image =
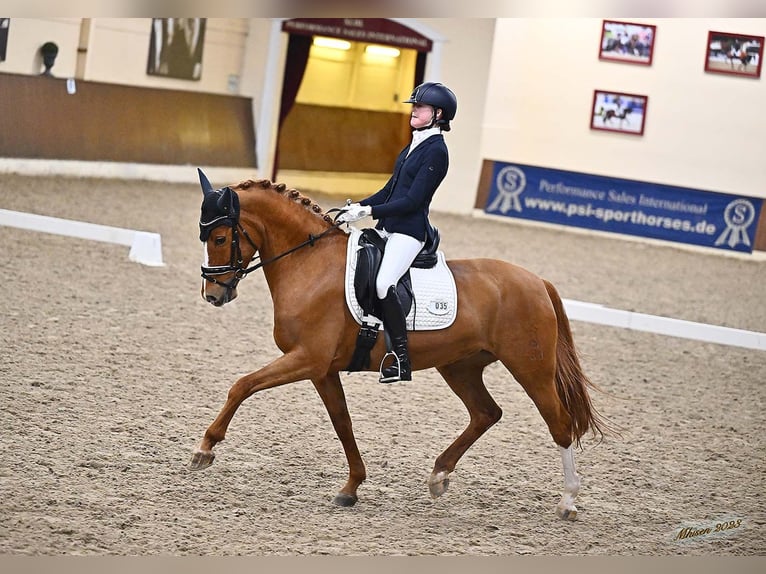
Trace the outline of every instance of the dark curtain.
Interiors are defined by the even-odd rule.
[[[8,40],[8,35],[10,22],[10,18],[0,18],[0,62],[5,61],[6,57],[7,44]]]
[[[418,52],[416,61],[415,70],[415,75],[413,88],[419,85],[424,82],[425,69],[427,54],[426,52]]]
[[[279,136],[283,123],[293,106],[305,72],[313,39],[313,36],[290,34],[283,82],[278,125],[277,130],[277,142],[271,180],[275,180],[279,164]]]

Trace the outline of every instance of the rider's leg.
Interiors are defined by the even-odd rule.
[[[387,383],[411,380],[411,366],[409,357],[406,319],[395,287],[391,286],[387,295],[381,302],[384,326],[391,343],[391,351],[394,355],[392,364],[381,369],[380,382]]]
[[[395,233],[389,236],[385,252],[376,281],[376,291],[381,303],[384,327],[392,343],[392,350],[395,355],[395,360],[393,366],[382,368],[380,382],[394,382],[400,380],[411,380],[411,368],[409,358],[406,323],[404,313],[395,287],[401,277],[409,268],[412,262],[422,248],[424,243],[406,235]]]
[[[423,247],[425,243],[407,235],[396,233],[389,233],[385,251],[376,280],[376,290],[378,298],[382,300],[386,297],[389,287],[394,286],[409,268],[412,262]]]

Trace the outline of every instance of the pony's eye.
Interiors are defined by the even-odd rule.
[[[214,241],[215,245],[218,246],[225,244],[226,240],[226,237],[224,236],[217,236]]]

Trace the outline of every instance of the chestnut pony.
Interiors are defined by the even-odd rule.
[[[231,388],[222,410],[207,430],[189,465],[193,469],[205,469],[214,461],[213,447],[225,438],[226,430],[241,403],[256,392],[302,380],[311,380],[324,403],[348,461],[349,477],[333,501],[339,506],[352,506],[358,501],[357,490],[366,477],[366,469],[356,443],[339,373],[348,366],[356,345],[359,326],[347,308],[344,287],[348,234],[314,203],[296,191],[266,180],[246,181],[232,187],[214,189],[200,169],[203,198],[200,223],[200,238],[206,245],[206,260],[202,268],[202,297],[217,307],[236,298],[238,282],[253,270],[262,268],[272,296],[274,311],[274,339],[283,355],[259,370],[241,377]],[[487,391],[482,378],[483,369],[499,359],[535,403],[561,453],[565,488],[555,511],[562,519],[576,519],[575,499],[581,483],[576,472],[573,450],[587,431],[603,436],[607,426],[592,405],[588,390],[593,386],[581,369],[561,298],[551,283],[512,263],[490,259],[448,260],[457,288],[459,305],[454,323],[445,329],[411,332],[408,337],[413,370],[436,368],[467,409],[471,419],[462,433],[437,457],[428,482],[431,495],[437,498],[447,490],[450,474],[473,443],[501,418],[502,411]],[[377,366],[385,353],[384,338],[380,336],[371,353],[371,365]]]

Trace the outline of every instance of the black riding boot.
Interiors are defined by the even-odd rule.
[[[385,298],[381,300],[384,329],[388,333],[391,343],[391,349],[384,358],[392,355],[394,360],[393,364],[381,369],[380,383],[388,383],[411,380],[411,368],[408,351],[408,343],[405,316],[395,287],[391,285]]]

